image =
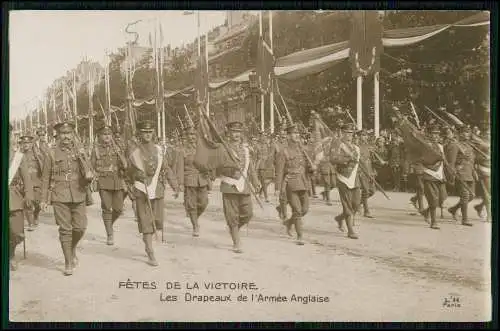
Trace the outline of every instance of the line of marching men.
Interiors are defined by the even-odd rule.
[[[87,228],[86,207],[92,204],[91,186],[100,193],[102,217],[108,245],[114,245],[113,227],[123,211],[124,200],[127,196],[132,200],[139,231],[142,235],[148,264],[158,266],[153,247],[154,237],[164,240],[163,231],[165,189],[168,184],[173,189],[175,199],[183,190],[185,211],[191,222],[194,238],[200,235],[199,219],[208,204],[208,192],[215,177],[220,178],[224,214],[235,253],[242,253],[240,230],[253,216],[252,195],[261,194],[269,201],[267,187],[272,180],[279,195],[278,213],[289,235],[295,230],[298,245],[304,245],[304,216],[308,213],[310,196],[315,194],[313,179],[315,172],[320,172],[325,184],[324,198],[331,206],[329,194],[332,188],[337,186],[343,210],[334,218],[342,232],[347,226],[347,237],[353,239],[359,238],[354,229],[355,217],[363,206],[364,217],[371,217],[368,200],[375,192],[372,162],[387,162],[374,154],[366,131],[357,132],[352,124],[335,129],[331,140],[324,148],[323,158],[318,158],[305,145],[296,125],[290,123],[272,144],[264,137],[255,144],[248,144],[243,134],[244,128],[242,122],[232,122],[227,125],[226,142],[215,151],[215,162],[200,162],[197,154],[199,137],[193,125],[185,126],[183,142],[166,151],[154,141],[154,124],[149,121],[137,123],[138,137],[125,144],[114,135],[110,127],[104,126],[98,130],[99,140],[92,148],[90,157],[76,135],[71,121],[55,124],[56,144],[51,148],[43,141],[44,131],[37,131],[36,137],[21,136],[21,150],[9,152],[10,244],[11,270],[17,269],[15,254],[16,248],[24,239],[24,218],[28,219],[28,231],[37,227],[39,212],[52,205],[65,264],[64,275],[71,275],[78,265],[77,247]],[[461,209],[463,225],[470,226],[466,207],[472,199],[474,180],[481,182],[483,202],[475,207],[479,214],[484,208],[490,216],[489,182],[490,168],[488,131],[482,139],[471,140],[470,129],[465,126],[460,129],[457,141],[450,129],[445,129],[445,141],[441,142],[441,129],[433,127],[428,133],[428,143],[441,151],[443,158],[433,164],[419,163],[417,194],[412,200],[432,229],[439,229],[436,212],[446,198],[446,183],[457,185],[460,198],[458,204],[448,209],[454,218]],[[291,208],[291,216],[287,217],[287,208]],[[424,196],[428,207],[424,209]]]

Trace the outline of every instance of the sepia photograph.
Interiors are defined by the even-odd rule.
[[[491,252],[492,244],[490,101],[490,12],[477,10],[146,10],[10,10],[8,16],[9,80],[8,223],[5,227],[8,252],[8,321],[18,322],[491,322],[493,312]]]

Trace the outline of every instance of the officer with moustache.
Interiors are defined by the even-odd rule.
[[[348,230],[348,238],[354,239],[358,239],[358,235],[354,232],[354,218],[361,201],[360,180],[359,176],[360,148],[353,143],[355,129],[353,124],[347,124],[344,128],[344,132],[342,140],[337,144],[333,145],[330,154],[330,162],[337,166],[337,185],[343,209],[343,213],[335,217],[337,223],[340,230],[344,232],[344,221],[346,222]]]
[[[9,196],[9,245],[10,269],[14,271],[18,269],[18,264],[15,258],[15,251],[17,246],[25,240],[24,227],[24,212],[25,208],[30,209],[33,207],[33,189],[28,162],[25,161],[23,153],[19,151],[15,151],[11,144],[9,151],[9,165],[8,174]],[[9,130],[9,139],[13,142],[13,127],[10,123]]]
[[[111,127],[105,125],[98,129],[98,133],[100,141],[94,145],[91,154],[91,164],[97,175],[97,186],[101,201],[102,216],[107,236],[107,245],[114,245],[114,240],[113,225],[122,213],[124,201],[124,189],[125,183],[124,178],[127,167],[127,161],[120,148],[113,139]]]
[[[32,206],[34,208],[25,208],[25,217],[28,222],[28,231],[33,231],[38,225],[38,221],[40,210],[42,173],[45,162],[45,157],[38,148],[35,147],[33,143],[34,137],[29,135],[25,135],[20,138],[21,151],[24,155],[24,161],[27,165],[30,178],[33,188],[34,198]]]
[[[284,221],[288,235],[291,236],[291,229],[294,224],[297,237],[297,245],[304,245],[303,236],[303,218],[307,213],[309,209],[309,203],[310,185],[309,174],[315,171],[314,165],[309,162],[300,141],[301,138],[297,126],[293,124],[289,124],[287,128],[288,139],[287,143],[278,155],[276,165],[276,178],[277,186],[280,191],[280,195],[285,197],[292,210],[292,215],[288,220]]]
[[[228,134],[228,150],[220,148],[217,151],[215,169],[215,175],[221,178],[220,191],[222,192],[223,208],[226,221],[233,243],[233,251],[236,253],[242,253],[241,241],[239,232],[241,228],[250,221],[253,215],[253,210],[251,190],[257,192],[261,191],[257,176],[254,161],[251,159],[249,146],[243,142],[243,124],[238,121],[234,121],[227,124]]]
[[[71,276],[78,263],[76,249],[87,228],[86,202],[87,198],[87,189],[93,179],[93,174],[85,157],[85,151],[76,146],[74,134],[74,124],[70,122],[62,122],[55,125],[54,129],[57,133],[57,143],[51,150],[43,171],[42,180],[42,200],[41,207],[44,211],[49,203],[53,206],[56,223],[59,227],[59,237],[65,261],[64,275]]]
[[[186,137],[186,144],[183,149],[179,149],[176,158],[176,173],[179,187],[184,190],[184,206],[187,214],[190,219],[193,229],[192,237],[199,237],[200,226],[199,225],[199,218],[205,210],[208,204],[208,194],[209,180],[207,172],[202,173],[194,166],[194,158],[196,153],[197,143],[197,137],[195,129],[190,123],[185,129],[184,133]]]
[[[163,227],[164,195],[167,180],[174,191],[174,198],[178,197],[179,188],[175,176],[168,164],[168,161],[162,152],[162,147],[153,142],[154,126],[151,121],[144,121],[137,124],[140,140],[136,146],[134,146],[129,155],[129,176],[134,186],[133,193],[136,203],[136,212],[138,220],[139,231],[143,236],[143,240],[145,245],[145,249],[148,259],[147,263],[152,266],[157,266],[158,264],[154,254],[153,245],[153,236],[157,231],[162,234]],[[161,239],[165,242],[164,238]]]

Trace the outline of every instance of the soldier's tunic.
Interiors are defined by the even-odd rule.
[[[245,176],[255,188],[257,186],[258,180],[253,160],[250,157],[250,150],[246,144],[229,143],[228,147],[239,160],[236,164],[226,151],[221,149],[217,149],[217,159],[215,168],[216,176],[221,177],[220,191],[222,192],[224,214],[228,228],[240,228],[251,220],[253,213],[253,209],[250,189],[242,176]]]
[[[280,194],[285,196],[292,209],[292,217],[287,221],[288,225],[293,224],[300,239],[302,232],[302,217],[306,215],[309,209],[309,194],[311,187],[309,176],[308,162],[303,152],[298,143],[290,142],[279,152],[276,163],[276,185],[280,190]]]
[[[10,149],[9,154],[9,229],[9,241],[10,257],[13,258],[14,256],[16,246],[24,240],[24,220],[23,209],[24,211],[26,201],[33,201],[34,196],[33,192],[33,188],[30,176],[28,163],[24,159],[23,153]]]
[[[373,181],[364,172],[360,171],[359,176],[360,185],[361,189],[361,200],[364,204],[367,199],[374,195],[375,191],[375,186]],[[360,157],[366,168],[370,175],[374,176],[374,171],[372,165],[372,151],[373,147],[370,143],[359,144]]]
[[[468,204],[474,197],[474,170],[475,154],[473,149],[466,141],[458,141],[451,144],[448,147],[446,158],[451,168],[453,168],[457,180],[455,181],[460,198],[459,204],[455,207],[461,206],[463,222],[467,222],[467,208]],[[451,208],[453,211],[454,207]]]
[[[98,177],[97,182],[97,186],[101,200],[102,217],[104,222],[109,222],[114,223],[122,213],[123,209],[125,180],[124,179],[124,167],[118,154],[120,150],[117,151],[113,148],[112,143],[107,144],[102,143],[96,145],[92,151],[91,158],[91,164]]]
[[[30,151],[24,154],[24,162],[28,167],[29,177],[33,187],[33,191],[34,195],[33,200],[33,209],[29,208],[25,209],[25,216],[30,226],[38,224],[38,219],[40,211],[40,204],[42,197],[42,173],[45,162],[45,157],[41,155],[37,155],[34,151],[30,150]]]
[[[339,141],[337,144],[333,145],[330,154],[330,162],[336,165],[337,173],[337,186],[343,208],[342,218],[350,217],[354,216],[360,205],[361,199],[361,195],[360,186],[361,188],[359,164],[360,155],[360,148],[353,144],[349,144]]]
[[[152,143],[150,144],[138,144],[136,148],[130,153],[129,160],[129,175],[134,184],[133,194],[135,198],[139,232],[143,234],[153,234],[155,229],[159,230],[163,229],[163,225],[164,193],[167,181],[174,190],[178,191],[178,186],[176,178],[163,154],[160,146]],[[145,175],[145,184],[141,179]],[[151,204],[151,210],[149,209]],[[148,203],[149,198],[150,204]]]
[[[194,159],[196,152],[196,144],[187,144],[184,148],[179,150],[176,157],[176,165],[175,170],[179,186],[184,187],[184,205],[186,212],[194,226],[198,226],[197,220],[205,210],[208,204],[208,191],[209,181],[208,174],[201,174],[194,164]]]

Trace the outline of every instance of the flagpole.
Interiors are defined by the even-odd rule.
[[[47,96],[45,92],[44,95],[43,103],[44,115],[45,133],[45,139],[47,143],[48,141],[48,113],[47,100]]]
[[[206,71],[207,77],[207,83],[209,83],[209,76],[208,78],[209,71],[209,67],[208,58],[209,60],[208,53],[208,32],[207,30],[205,37],[206,38],[205,54],[206,67],[207,73]],[[210,115],[210,111],[209,109],[210,103],[210,99],[209,86],[206,86],[206,94],[207,100],[206,111],[207,115]]]
[[[264,93],[262,87],[262,83],[260,75],[259,77],[260,83],[259,85],[261,88],[260,108],[261,112],[260,111],[261,117],[261,131],[265,131],[265,126],[264,122],[265,118],[264,107]],[[262,18],[262,11],[259,11],[259,42],[262,42],[263,33]]]
[[[163,146],[165,145],[166,141],[166,115],[164,95],[164,65],[165,57],[164,59],[165,53],[164,55],[165,52],[163,44],[163,31],[162,27],[161,22],[159,22],[160,36],[160,77],[161,77],[160,81],[161,85],[160,84],[161,90],[161,102],[162,124],[162,140]]]
[[[157,119],[157,136],[160,140],[162,136],[161,127],[162,129],[161,117],[161,113],[160,108],[161,110],[160,99],[160,88],[159,65],[158,42],[158,20],[159,19],[155,18],[154,23],[154,52],[155,70],[157,86],[156,87],[156,100],[155,104]]]
[[[93,145],[94,141],[94,126],[93,115],[94,117],[93,110],[93,76],[89,66],[88,81],[89,81],[88,86],[89,106],[89,137],[90,145]]]
[[[274,95],[273,90],[274,80],[271,73],[270,82],[270,86],[271,84],[269,96],[270,94],[270,127],[271,133],[274,133],[274,106],[273,108],[274,102]],[[272,11],[269,11],[269,30],[270,46],[272,54],[274,53],[273,48],[273,31],[272,26],[273,28],[272,19],[272,15],[273,17]]]
[[[374,73],[374,133],[375,137],[379,137],[380,125],[380,89],[379,91],[380,83],[380,79],[379,72]]]
[[[41,126],[41,114],[40,116],[41,110],[41,104],[40,106],[41,101],[38,97],[37,100],[37,127],[40,126]]]

